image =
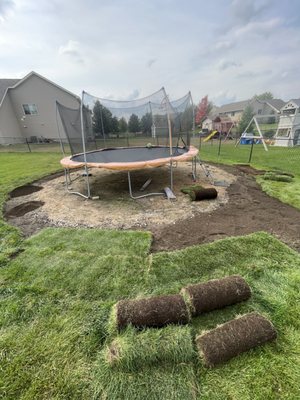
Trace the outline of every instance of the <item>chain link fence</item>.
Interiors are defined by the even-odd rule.
[[[205,161],[209,161],[221,163],[238,164],[251,164],[258,168],[264,169],[274,169],[283,170],[300,175],[300,146],[295,146],[291,147],[286,146],[286,139],[276,139],[276,147],[274,141],[267,138],[263,138],[267,147],[267,152],[265,149],[261,139],[247,139],[242,145],[238,139],[230,139],[224,140],[224,137],[215,138],[205,141],[205,137],[195,135],[192,139],[192,144],[200,149],[200,158]]]
[[[238,139],[230,139],[224,140],[224,137],[214,138],[206,141],[204,137],[195,134],[191,136],[191,144],[200,149],[200,158],[204,161],[210,162],[237,164],[251,164],[259,168],[274,169],[283,170],[300,175],[300,146],[296,146],[290,147],[286,146],[286,139],[276,139],[276,147],[273,141],[266,137],[264,138],[268,151],[265,150],[261,140],[257,139],[249,139],[243,144],[239,143]],[[28,139],[12,138],[4,138],[6,142],[10,141],[10,144],[0,144],[0,153],[15,152],[53,152],[62,153],[62,148],[66,155],[70,154],[70,149],[66,139],[62,144],[58,138],[50,139],[40,139],[32,141]],[[139,134],[124,136],[124,147],[144,145],[144,138],[140,138]],[[96,139],[97,148],[105,147],[102,139]],[[114,138],[110,138],[109,143],[106,143],[106,147],[114,147],[115,143]],[[149,136],[149,143],[153,139]],[[118,143],[120,146],[120,138],[118,138]]]

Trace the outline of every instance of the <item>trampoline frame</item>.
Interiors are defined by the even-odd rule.
[[[89,176],[89,169],[93,168],[92,163],[87,162],[86,152],[83,152],[84,162],[75,162],[71,160],[72,156],[70,157],[66,157],[60,161],[64,167],[65,177],[65,183],[68,193],[78,195],[86,199],[98,199],[100,196],[91,196],[91,190]],[[121,163],[117,163],[119,164],[118,168],[107,168],[121,171],[127,170],[128,188],[129,194],[132,199],[138,199],[147,197],[152,196],[166,195],[165,191],[159,192],[155,192],[147,193],[142,195],[134,196],[132,187],[131,174],[131,170],[147,169],[150,167],[144,167],[139,168],[138,165],[129,169],[121,167]],[[73,191],[70,186],[78,177],[72,180],[70,170],[75,169],[82,168],[84,169],[83,177],[84,176],[86,180],[87,195],[77,191]],[[194,181],[196,180],[197,168],[197,158],[198,150],[191,145],[191,156],[183,157],[183,161],[192,160],[192,177]],[[170,174],[170,188],[173,192],[173,175],[174,163],[176,164],[182,160],[176,160],[176,157],[184,156],[184,154],[180,155],[181,156],[166,157],[170,160],[165,163],[161,162],[156,166],[150,166],[153,168],[169,164]],[[68,162],[73,168],[67,168]],[[101,169],[106,167],[101,164]],[[114,148],[117,149],[127,149],[125,148]],[[94,163],[96,168],[98,163]],[[167,147],[165,146],[155,146],[158,147]],[[104,150],[99,149],[100,152]],[[153,159],[154,162],[157,159]],[[131,149],[133,147],[128,147]],[[108,165],[111,163],[107,163]]]

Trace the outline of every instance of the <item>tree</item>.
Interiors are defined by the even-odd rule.
[[[99,101],[96,101],[93,109],[92,124],[94,133],[96,134],[98,133],[102,133],[102,112],[101,105]]]
[[[263,93],[262,93],[258,95],[254,95],[254,97],[252,98],[259,100],[270,100],[274,98],[274,95],[270,92],[265,92]]]
[[[252,107],[249,105],[245,108],[240,121],[238,125],[238,133],[241,134],[244,132],[248,125],[254,115],[254,111]],[[251,125],[250,128],[251,130]]]
[[[141,119],[141,128],[143,133],[146,134],[151,134],[152,120],[152,114],[150,113],[146,113]]]
[[[99,134],[103,136],[108,135],[111,131],[112,133],[112,113],[97,100],[95,103],[93,110],[92,124],[95,135]]]
[[[199,103],[197,107],[196,108],[195,119],[195,123],[198,125],[202,122],[205,117],[206,117],[208,109],[208,96],[206,95]]]
[[[111,123],[112,132],[115,133],[119,133],[119,122],[117,117],[116,116],[112,118]]]
[[[128,125],[126,120],[123,116],[119,121],[119,131],[123,133],[127,132],[128,128]]]
[[[132,114],[130,117],[128,124],[128,128],[129,132],[135,133],[140,131],[140,121],[137,115],[136,114]]]

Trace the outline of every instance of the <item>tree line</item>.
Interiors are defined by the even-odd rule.
[[[123,116],[119,119],[115,116],[113,116],[110,110],[104,106],[97,100],[93,108],[92,123],[93,131],[96,136],[102,136],[107,135],[110,133],[116,134],[129,132],[134,133],[141,132],[145,134],[151,134],[151,130],[153,122],[151,113],[147,113],[140,118],[136,114],[132,113],[130,116],[128,122]]]

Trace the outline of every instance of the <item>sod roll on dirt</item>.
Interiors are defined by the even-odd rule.
[[[202,359],[205,366],[211,367],[229,360],[234,357],[257,346],[261,345],[276,338],[277,334],[275,329],[272,323],[260,314],[254,312],[239,317],[224,324],[208,332],[204,333],[196,338],[196,342],[200,357]]]
[[[192,315],[194,316],[230,305],[249,299],[251,295],[251,291],[249,286],[245,280],[240,276],[236,275],[232,275],[222,279],[212,280],[202,283],[190,285],[182,289],[181,293],[186,298],[187,302],[190,306]]]
[[[170,325],[162,329],[147,328],[141,332],[137,332],[133,327],[126,328],[121,334],[117,336],[105,350],[105,360],[110,367],[125,371],[131,371],[146,367],[150,365],[165,364],[165,363],[176,364],[190,362],[194,359],[195,353],[190,326],[175,326]]]
[[[166,295],[164,296],[157,296],[134,300],[123,300],[118,302],[116,306],[116,323],[118,330],[120,330],[130,324],[136,327],[161,327],[170,324],[185,324],[189,322],[189,311],[181,295]]]
[[[204,200],[215,199],[218,195],[218,193],[216,189],[214,188],[201,188],[201,189],[190,191],[189,194],[192,201],[199,201]]]

